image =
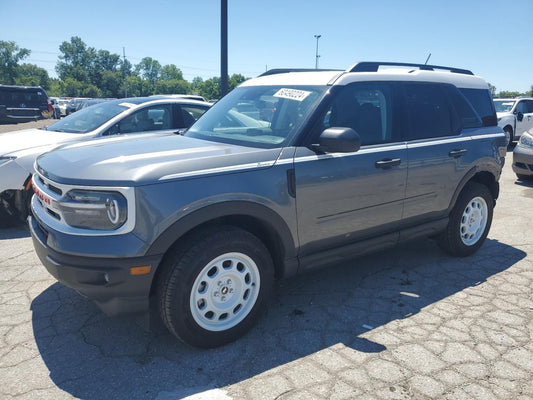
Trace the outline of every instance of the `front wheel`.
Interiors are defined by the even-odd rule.
[[[487,235],[491,225],[493,215],[494,201],[489,189],[484,185],[474,182],[469,182],[462,190],[451,213],[448,225],[446,229],[437,241],[441,248],[451,255],[463,257],[470,255],[477,251],[484,241]]]
[[[507,139],[508,147],[508,148],[512,148],[513,143],[514,139],[513,132],[512,128],[508,126],[507,125],[504,129],[505,134]]]
[[[194,346],[206,348],[215,347],[234,341],[250,329],[266,305],[274,280],[274,268],[269,252],[261,241],[251,233],[234,227],[220,227],[208,229],[190,237],[184,245],[171,249],[161,266],[163,269],[158,281],[157,292],[159,312],[163,321],[171,333],[184,342]]]

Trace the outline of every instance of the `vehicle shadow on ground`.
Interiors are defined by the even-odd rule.
[[[14,239],[25,238],[30,236],[29,228],[26,223],[21,223],[13,226],[7,227],[0,227],[0,240]]]
[[[50,377],[57,387],[73,396],[85,399],[117,398],[132,399],[175,399],[239,382],[337,344],[346,346],[355,352],[372,353],[386,350],[385,345],[364,339],[361,334],[395,320],[409,318],[424,308],[470,287],[481,284],[492,276],[509,268],[526,256],[524,252],[495,240],[487,240],[477,255],[458,260],[444,255],[431,240],[421,240],[399,248],[360,258],[337,266],[308,273],[281,283],[267,313],[249,334],[234,343],[218,349],[200,350],[183,345],[166,332],[146,332],[131,318],[108,318],[91,303],[73,291],[57,283],[48,288],[35,298],[31,305],[34,335],[41,356],[50,372]]]

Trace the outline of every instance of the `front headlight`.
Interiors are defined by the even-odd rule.
[[[17,158],[14,156],[0,156],[0,166],[1,166]]]
[[[519,145],[526,147],[533,148],[533,137],[532,135],[528,133],[524,133],[520,138],[519,143]]]
[[[121,194],[117,192],[106,192],[79,190],[71,190],[65,196],[66,200],[61,201],[59,205],[61,212],[67,224],[74,227],[104,230],[114,230],[124,225],[127,219],[127,202],[125,197]]]

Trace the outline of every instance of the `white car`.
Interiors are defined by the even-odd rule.
[[[60,111],[62,117],[67,115],[66,112],[66,108],[70,100],[68,99],[59,99],[58,102],[58,104]]]
[[[533,128],[533,98],[520,98],[512,99],[498,98],[493,100],[497,114],[498,124],[505,132],[508,138],[509,144],[517,140],[521,137],[523,133]]]
[[[180,98],[162,97],[146,97],[112,100],[83,109],[62,119],[46,128],[22,130],[0,134],[0,227],[8,226],[19,220],[24,220],[29,212],[29,203],[33,192],[31,186],[31,176],[35,172],[33,166],[36,159],[40,154],[47,152],[65,143],[102,137],[143,132],[170,133],[177,133],[190,126],[210,107],[210,103]]]

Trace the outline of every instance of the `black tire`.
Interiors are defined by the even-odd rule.
[[[156,289],[158,309],[163,322],[172,334],[182,341],[192,346],[204,348],[216,347],[234,341],[243,335],[251,328],[266,306],[271,292],[274,280],[274,269],[272,259],[265,245],[254,235],[241,229],[229,226],[221,226],[203,230],[192,236],[184,243],[170,249],[162,263]]]
[[[533,180],[533,176],[520,174],[517,173],[516,175],[519,180],[524,181],[528,181]]]
[[[485,185],[475,182],[469,182],[465,186],[459,196],[451,213],[448,225],[445,231],[437,238],[437,242],[444,251],[453,256],[465,257],[475,253],[481,246],[486,238],[490,228],[493,216],[494,200],[490,191]],[[466,219],[470,214],[470,220]],[[468,228],[472,228],[469,232]]]
[[[507,126],[504,129],[504,131],[509,138],[508,147],[508,148],[512,148],[514,139],[513,131],[511,127]]]

